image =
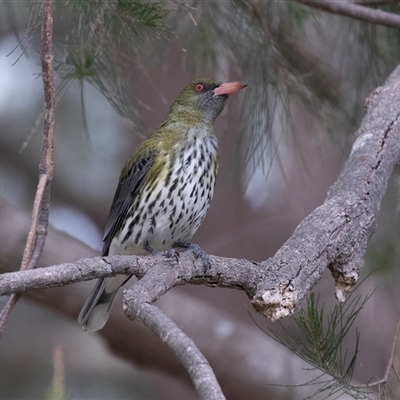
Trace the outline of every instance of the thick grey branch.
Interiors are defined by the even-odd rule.
[[[355,4],[354,2],[344,1],[314,0],[296,0],[300,3],[302,3],[310,7],[320,9],[331,13],[345,16],[362,21],[399,29],[400,27],[400,15],[380,10],[369,8],[363,5]],[[369,4],[367,1],[365,4]]]
[[[367,112],[357,133],[357,137],[349,157],[337,181],[331,188],[326,202],[303,220],[289,240],[281,248],[274,257],[262,263],[263,270],[276,272],[267,274],[259,285],[260,290],[253,299],[253,303],[258,310],[274,320],[290,314],[295,306],[308,292],[328,266],[335,278],[337,299],[343,301],[346,293],[354,286],[363,263],[367,242],[374,232],[377,214],[391,174],[400,157],[400,131],[399,126],[400,104],[400,67],[397,67],[383,87],[377,89],[369,97],[367,103]]]

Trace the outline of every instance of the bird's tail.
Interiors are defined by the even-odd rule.
[[[102,329],[107,321],[110,314],[114,298],[119,289],[130,277],[123,275],[114,277],[100,278],[93,289],[85,303],[78,317],[78,322],[85,331],[92,332]]]

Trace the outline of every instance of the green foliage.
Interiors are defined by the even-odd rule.
[[[301,156],[301,148],[296,144],[298,125],[311,133],[323,130],[331,135],[336,142],[343,143],[348,136],[354,132],[363,114],[365,97],[388,73],[397,64],[400,54],[395,30],[328,14],[294,2],[258,2],[242,0],[225,2],[206,2],[194,1],[182,3],[169,17],[170,24],[185,49],[184,57],[188,69],[204,76],[204,71],[219,71],[239,77],[248,83],[241,113],[240,139],[239,148],[235,155],[235,165],[242,171],[242,164],[237,162],[238,158],[256,168],[265,162],[265,170],[277,153],[278,143],[293,142]],[[292,115],[296,115],[296,120],[292,121]]]
[[[302,359],[323,373],[320,378],[304,384],[309,385],[317,384],[321,386],[311,398],[318,394],[324,393],[325,399],[345,393],[358,399],[370,399],[371,393],[367,388],[352,385],[351,381],[356,363],[360,336],[356,329],[355,337],[354,350],[350,353],[348,349],[342,349],[342,342],[348,334],[358,315],[371,295],[364,298],[351,294],[345,303],[336,305],[331,312],[326,312],[316,296],[312,292],[307,301],[307,307],[300,310],[298,315],[293,318],[300,333],[301,337],[290,329],[283,327],[285,335],[282,335],[272,330],[268,333],[276,340],[288,348]]]
[[[72,45],[71,48],[66,58],[65,66],[71,67],[64,73],[63,69],[60,69],[61,74],[60,74],[63,79],[76,79],[80,81],[97,75],[98,73],[95,66],[95,54],[85,53],[80,52],[81,48],[77,46],[76,52]]]
[[[139,54],[147,48],[149,40],[154,40],[165,28],[163,20],[168,13],[164,8],[165,3],[158,1],[124,0],[113,1],[101,0],[84,0],[70,1],[60,0],[55,2],[54,15],[55,38],[63,38],[56,40],[55,67],[61,80],[57,86],[57,102],[62,98],[72,84],[78,84],[81,90],[82,116],[86,139],[90,142],[86,119],[86,107],[84,103],[84,82],[91,84],[99,90],[126,121],[140,133],[142,126],[137,110],[137,100],[129,83],[130,75],[123,71],[129,70],[132,59],[137,59]],[[12,1],[3,6],[9,21],[26,18],[26,35],[19,41],[23,54],[41,27],[41,2],[29,2],[18,8]],[[33,136],[43,116],[42,113],[22,147],[24,148]],[[18,28],[15,22],[16,35]]]
[[[339,142],[355,130],[363,113],[365,96],[386,77],[400,57],[400,34],[395,30],[328,14],[294,2],[258,2],[243,0],[204,2],[196,0],[181,1],[105,0],[84,0],[74,1],[58,0],[55,7],[55,25],[57,32],[59,53],[57,59],[57,69],[63,81],[82,83],[86,81],[97,88],[126,120],[136,127],[142,126],[136,109],[138,100],[130,83],[130,75],[135,71],[147,76],[152,68],[169,67],[169,51],[180,49],[183,63],[193,76],[225,76],[228,80],[232,75],[248,82],[243,104],[240,139],[235,157],[255,168],[260,164],[268,165],[277,152],[278,144],[287,141],[296,143],[297,125],[311,132],[323,129]],[[24,5],[29,35],[36,31],[40,24],[40,1]],[[2,6],[9,21],[17,21],[14,2],[7,2]],[[396,5],[386,5],[391,12],[397,12]],[[236,167],[242,169],[242,163],[235,162]],[[274,132],[279,132],[279,138],[274,138]],[[296,121],[291,120],[296,112]]]
[[[110,102],[121,115],[131,124],[135,126],[140,125],[140,120],[136,110],[136,99],[129,87],[129,75],[123,73],[125,66],[147,46],[149,40],[153,40],[165,27],[163,20],[168,13],[164,8],[165,3],[157,1],[123,0],[113,1],[99,0],[59,1],[55,4],[54,23],[57,36],[63,38],[56,53],[56,69],[62,81],[57,89],[58,99],[65,93],[71,83],[78,83],[82,89],[84,80],[96,87]],[[31,39],[38,31],[41,25],[40,2],[28,3],[29,17],[27,21],[26,36],[21,42],[21,46],[24,42],[30,43]],[[11,7],[7,9],[9,15],[19,14]]]
[[[129,122],[135,126],[140,125],[140,121],[136,110],[136,100],[133,93],[129,89],[129,76],[122,73],[126,62],[130,61],[151,38],[163,29],[163,18],[167,15],[167,11],[163,10],[163,2],[152,2],[120,0],[115,2],[103,1],[91,1],[69,2],[65,4],[65,15],[69,15],[69,21],[65,34],[65,42],[63,51],[65,55],[64,61],[59,63],[57,69],[61,77],[65,80],[76,80],[82,83],[84,80],[95,86],[110,102],[119,113]]]
[[[162,2],[144,2],[124,0],[119,0],[117,3],[116,12],[123,21],[124,19],[130,28],[135,29],[139,26],[155,29],[163,27],[161,21],[168,14],[162,7]]]

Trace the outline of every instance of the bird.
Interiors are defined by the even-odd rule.
[[[196,256],[207,262],[208,257],[200,246],[190,241],[204,219],[210,206],[214,191],[219,162],[219,154],[218,141],[214,133],[213,123],[222,111],[228,97],[248,85],[239,81],[224,83],[207,78],[196,80],[185,87],[173,102],[164,121],[149,138],[142,142],[135,150],[122,169],[107,221],[103,241],[102,256],[119,255],[151,255],[166,254],[176,248],[193,250]],[[78,322],[85,331],[92,332],[102,329],[106,323],[110,314],[114,298],[119,289],[132,276],[118,275],[98,279],[79,315]]]

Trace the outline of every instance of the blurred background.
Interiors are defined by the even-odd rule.
[[[135,147],[161,123],[173,99],[193,79],[205,76],[223,81],[244,80],[249,87],[230,99],[215,126],[221,149],[221,164],[215,196],[209,214],[194,239],[209,254],[261,261],[271,257],[290,236],[300,221],[324,201],[328,188],[334,183],[345,161],[363,114],[365,99],[369,92],[382,83],[400,60],[398,31],[316,11],[294,2],[166,2],[160,3],[131,1],[105,2],[61,2],[56,2],[54,18],[57,97],[55,153],[55,175],[53,180],[50,219],[53,227],[72,236],[90,247],[61,257],[57,240],[46,245],[47,255],[55,249],[52,258],[42,259],[43,266],[99,254],[103,230],[122,166]],[[100,334],[85,334],[76,322],[77,313],[50,309],[40,295],[25,296],[16,307],[5,335],[0,342],[0,397],[6,399],[42,399],[51,384],[53,369],[53,348],[61,344],[64,354],[67,397],[73,399],[103,399],[198,398],[186,381],[152,369],[143,369],[112,354]],[[28,218],[36,189],[41,148],[43,89],[40,73],[40,6],[33,2],[1,2],[0,10],[0,196]],[[400,306],[399,288],[398,181],[393,177],[382,205],[377,231],[369,244],[363,276],[372,273],[358,290],[362,296],[374,291],[355,323],[361,333],[359,353],[354,378],[359,384],[382,376],[386,368]],[[241,292],[187,285],[172,291],[221,311],[250,330],[257,329],[253,317],[261,327],[276,326],[254,313],[246,296]],[[328,271],[314,289],[328,309],[335,303],[332,279]],[[0,264],[2,271],[18,269],[22,251],[9,256],[4,244],[9,232],[3,231]],[[72,296],[65,287],[64,307],[70,300],[82,304],[91,287],[90,283],[79,285]],[[269,398],[301,398],[295,390],[269,392]],[[355,333],[353,329],[345,345],[354,347]],[[3,229],[14,229],[14,225],[3,217]],[[283,383],[287,370],[277,380],[265,383]],[[265,370],[271,369],[271,360],[265,360]],[[293,326],[289,318],[282,324]],[[144,329],[142,335],[153,335]]]

